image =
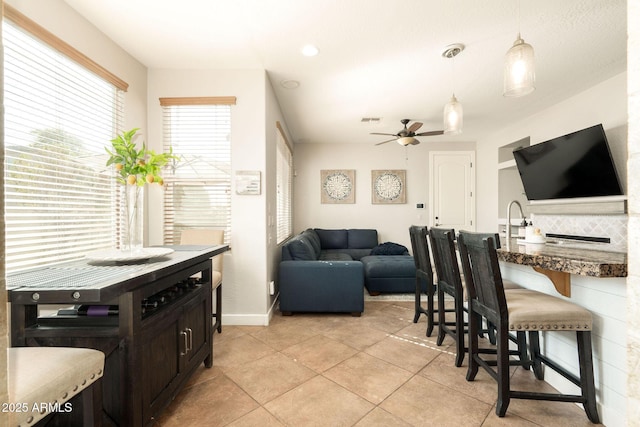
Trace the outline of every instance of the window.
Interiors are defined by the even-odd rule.
[[[231,227],[231,105],[235,104],[235,97],[213,97],[211,98],[160,98],[163,109],[163,135],[164,150],[168,151],[172,146],[174,153],[181,158],[170,174],[165,174],[166,193],[164,199],[164,244],[178,244],[182,230],[192,228],[212,228],[225,230],[225,243],[230,243]]]
[[[63,42],[5,4],[5,19],[3,24],[4,61],[5,151],[5,174],[4,178],[6,266],[8,272],[80,258],[91,250],[114,247],[117,210],[114,206],[116,187],[105,165],[105,146],[120,127],[123,114],[123,91],[127,85]]]
[[[276,174],[277,196],[277,206],[276,231],[278,244],[287,239],[292,233],[292,195],[293,161],[290,147],[279,122],[277,124],[277,151]]]

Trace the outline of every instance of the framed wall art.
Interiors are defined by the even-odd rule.
[[[372,204],[402,204],[406,203],[406,170],[372,170],[372,174],[371,178],[372,184]]]
[[[355,203],[355,170],[321,170],[321,203],[326,204],[342,204]]]

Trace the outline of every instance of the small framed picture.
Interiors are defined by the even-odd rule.
[[[241,195],[261,195],[261,175],[260,171],[236,171],[235,176],[235,182],[236,194]]]

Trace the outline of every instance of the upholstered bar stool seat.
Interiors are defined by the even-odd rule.
[[[564,331],[575,331],[579,330],[586,331],[592,329],[592,316],[591,312],[571,302],[536,291],[525,289],[512,289],[505,293],[508,307],[509,331],[547,331],[551,330]]]
[[[98,426],[102,424],[102,397],[101,384],[98,380],[103,376],[105,356],[101,351],[84,348],[46,347],[13,347],[8,349],[8,391],[9,403],[21,406],[9,412],[9,426],[31,426],[53,411],[65,412],[82,410],[84,425]],[[65,405],[71,398],[82,392],[82,408]]]

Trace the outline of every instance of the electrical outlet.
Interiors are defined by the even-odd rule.
[[[273,280],[269,282],[269,292],[271,296],[275,295],[275,283]]]

